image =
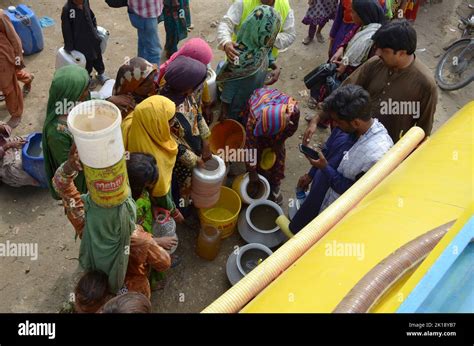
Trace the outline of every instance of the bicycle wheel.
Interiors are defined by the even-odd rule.
[[[435,78],[439,87],[444,90],[450,91],[459,89],[465,86],[474,80],[474,40],[463,40],[456,43],[452,46],[444,53],[439,62],[436,69]]]

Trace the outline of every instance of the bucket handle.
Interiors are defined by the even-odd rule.
[[[154,217],[156,222],[160,224],[162,224],[166,223],[170,221],[171,217],[170,211],[166,209],[158,207],[157,207],[153,209],[154,213]]]
[[[30,26],[32,25],[32,21],[28,16],[20,14],[18,11],[15,11],[15,17],[20,20],[23,25]]]

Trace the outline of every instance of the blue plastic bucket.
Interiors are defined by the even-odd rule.
[[[44,162],[44,158],[42,148],[42,133],[31,133],[27,138],[27,143],[23,146],[22,153],[22,165],[25,172],[26,172],[35,179],[39,182],[41,187],[46,188],[48,187],[47,180],[47,176],[45,171]]]

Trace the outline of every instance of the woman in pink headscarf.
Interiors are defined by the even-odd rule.
[[[160,66],[159,71],[158,83],[160,88],[164,86],[165,82],[164,76],[170,64],[177,58],[181,56],[192,58],[206,65],[207,65],[213,60],[213,53],[211,48],[207,43],[207,42],[200,38],[193,38],[186,41],[180,49],[175,53],[164,63]],[[208,125],[212,120],[212,116],[211,109],[212,101],[207,84],[208,83],[204,83],[202,88],[201,88],[195,92],[194,97],[199,106],[199,110],[207,121]]]
[[[200,38],[193,38],[186,41],[180,49],[175,53],[164,63],[160,67],[159,81],[160,87],[163,83],[161,81],[170,63],[174,61],[178,56],[184,56],[192,58],[199,61],[204,64],[207,65],[212,61],[213,57],[213,53],[211,47],[207,43],[207,42]]]

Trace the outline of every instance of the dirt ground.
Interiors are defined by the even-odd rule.
[[[37,243],[39,248],[39,257],[36,262],[26,258],[0,257],[0,312],[58,312],[72,291],[80,273],[77,260],[79,245],[59,203],[53,200],[46,190],[34,188],[13,188],[0,184],[0,242]],[[153,293],[152,301],[155,312],[199,312],[230,287],[225,274],[225,263],[234,246],[244,244],[237,233],[224,241],[218,258],[211,262],[200,259],[195,253],[195,246],[198,230],[181,227],[178,231],[180,245],[177,252],[182,258],[182,264],[169,271],[167,287],[163,290]],[[21,135],[41,131],[44,120],[49,88],[54,70],[56,50],[62,45],[60,14],[63,2],[54,0],[26,0],[22,2],[33,7],[38,17],[50,16],[57,22],[54,26],[44,29],[45,47],[41,53],[26,58],[27,68],[36,76],[32,91],[26,100],[23,122],[15,133]],[[279,61],[283,69],[280,80],[276,86],[280,89],[301,100],[303,116],[311,112],[306,106],[306,99],[299,94],[305,89],[302,79],[310,70],[326,60],[327,44],[313,43],[307,47],[301,44],[307,29],[301,22],[306,10],[306,1],[293,1],[297,25],[297,40],[287,52],[281,54]],[[460,35],[456,27],[457,15],[455,9],[463,0],[446,0],[440,4],[428,4],[421,8],[415,26],[418,33],[418,47],[417,56],[433,71],[445,45]],[[98,23],[108,29],[111,34],[105,58],[107,73],[114,79],[117,70],[127,56],[133,57],[136,53],[136,32],[131,26],[125,9],[111,9],[101,0],[91,0],[91,5],[97,17]],[[223,57],[223,52],[217,50],[216,29],[211,27],[212,22],[221,19],[232,0],[191,0],[191,6],[194,29],[190,37],[202,36],[215,50],[214,67]],[[285,180],[282,189],[286,198],[292,197],[298,177],[304,173],[309,165],[296,149],[305,128],[305,123],[302,118],[297,134],[287,142],[288,157]],[[472,99],[474,86],[470,85],[459,91],[451,92],[440,92],[435,122],[435,130],[450,118],[455,112]],[[0,120],[9,119],[4,104],[0,102]],[[17,2],[0,0],[1,9]],[[164,28],[160,25],[160,37],[163,43],[165,37]],[[328,36],[330,24],[323,29],[324,37]],[[324,132],[315,137],[324,138]]]

